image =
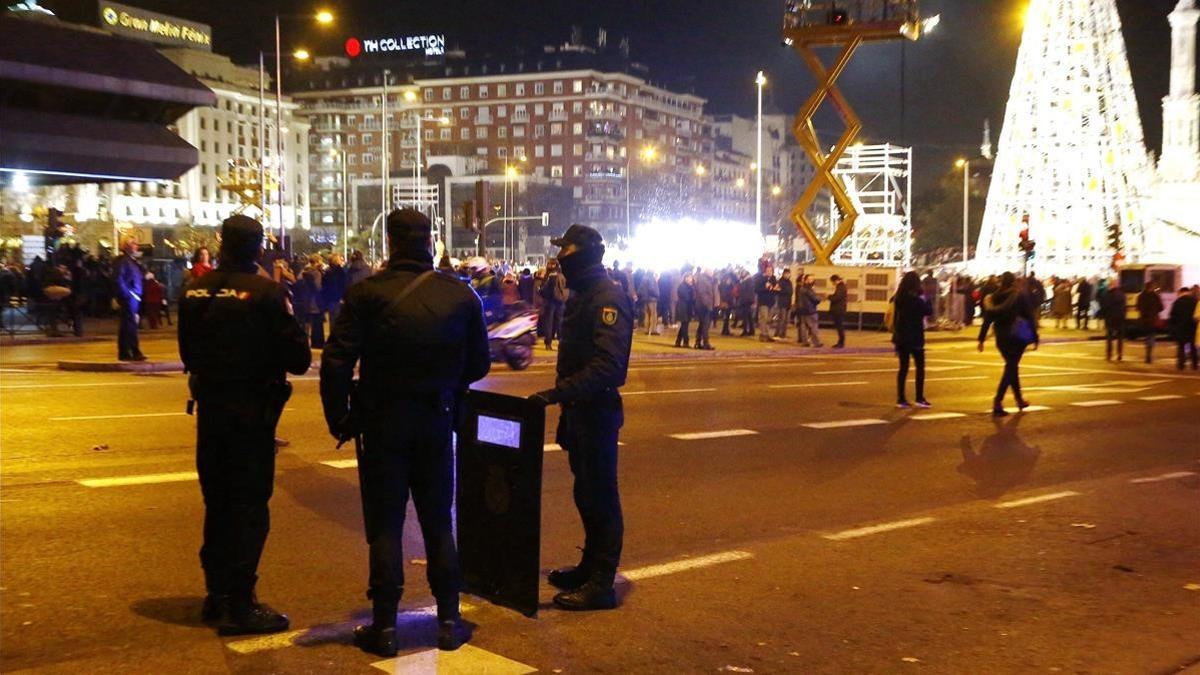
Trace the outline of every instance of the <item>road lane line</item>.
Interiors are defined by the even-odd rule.
[[[114,382],[76,383],[46,384],[10,385],[0,386],[0,391],[66,388],[82,388],[124,386],[140,386],[150,384],[170,384],[177,387],[184,381],[180,378],[145,378],[140,380],[132,379],[128,381]]]
[[[1176,400],[1186,398],[1182,395],[1174,394],[1164,394],[1166,395],[1143,396],[1138,398],[1143,401],[1153,402],[1157,401]]]
[[[166,417],[177,416],[186,416],[187,412],[177,412],[147,413],[85,416],[51,417],[48,421],[74,421],[97,420],[144,418]]]
[[[397,657],[371,663],[371,667],[388,673],[484,673],[488,675],[523,675],[537,672],[536,668],[471,645],[466,644],[453,651],[444,651],[437,649],[427,649]]]
[[[169,473],[150,474],[92,479],[80,479],[75,482],[86,487],[97,488],[179,482],[198,480],[198,474],[194,472],[177,472]]]
[[[320,464],[337,469],[357,468],[358,464],[357,459],[340,459],[336,460],[321,461]]]
[[[629,581],[636,581],[698,569],[725,563],[748,559],[753,557],[752,553],[735,550],[691,558],[629,570],[621,571],[619,575]]]
[[[869,383],[865,381],[849,381],[847,382],[808,383],[772,385],[768,385],[768,388],[773,389],[815,388],[825,387],[865,385]]]
[[[970,381],[992,379],[987,376],[958,376],[954,377],[926,378],[925,382],[940,382],[963,381]]]
[[[715,388],[693,388],[689,389],[677,389],[661,390],[639,391],[628,392],[622,391],[621,396],[653,395],[662,394],[679,394],[690,393],[713,392],[718,390]]]
[[[1196,473],[1191,471],[1181,471],[1179,472],[1174,472],[1151,477],[1132,479],[1128,482],[1135,484],[1141,484],[1162,482],[1175,479],[1184,478],[1196,475]]]
[[[745,429],[733,429],[717,431],[684,433],[672,434],[668,437],[678,440],[705,440],[732,437],[758,435],[757,431]]]
[[[1106,406],[1119,405],[1123,403],[1123,401],[1110,399],[1102,399],[1098,400],[1082,401],[1073,402],[1069,405],[1088,408],[1093,407],[1101,407]]]
[[[548,443],[544,445],[544,452],[560,452],[564,450],[561,445],[557,443]]]
[[[826,540],[840,541],[862,537],[889,531],[924,525],[935,521],[933,517],[917,518],[845,530],[840,532],[822,535]]]
[[[872,418],[866,418],[862,419],[857,419],[828,422],[820,422],[803,424],[802,426],[814,429],[830,429],[845,428],[889,424],[887,420]]]
[[[1052,409],[1051,407],[1042,405],[1030,405],[1023,410],[1019,410],[1019,412],[1026,412],[1024,413],[1047,411]]]
[[[921,413],[912,415],[909,419],[921,421],[931,421],[966,417],[966,413],[952,412],[938,412],[936,413]]]
[[[993,505],[996,508],[1004,509],[1013,508],[1066,498],[1080,495],[1081,493],[1074,491],[1064,491],[998,503]]]
[[[878,369],[866,369],[850,370],[828,371],[816,371],[814,375],[837,375],[867,373],[895,373],[897,368],[882,368]],[[935,367],[927,367],[926,372],[941,372],[967,369],[971,366],[939,366]]]

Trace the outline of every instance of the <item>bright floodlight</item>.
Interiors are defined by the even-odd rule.
[[[764,71],[758,71],[755,81],[756,85],[761,87],[766,85],[767,81]]]
[[[633,239],[620,248],[610,249],[610,260],[633,261],[635,267],[657,271],[678,270],[686,264],[712,270],[736,264],[751,269],[766,249],[764,239],[753,224],[722,220],[699,221],[691,218],[668,220],[657,218],[636,227]]]
[[[328,10],[320,10],[315,16],[316,21],[321,24],[326,25],[333,23],[334,19],[334,16],[332,12]]]
[[[772,196],[778,196],[782,193],[782,189],[780,185],[772,186],[771,191]]]
[[[21,193],[28,192],[30,189],[30,181],[28,175],[20,170],[12,174],[12,179],[11,186],[14,191]]]
[[[516,167],[511,165],[506,167],[505,174],[508,178],[514,178],[518,175],[518,171]]]
[[[298,61],[306,61],[310,59],[311,53],[306,49],[301,48],[297,49],[293,52],[293,57]]]
[[[695,172],[697,176],[703,176],[706,174],[707,170],[704,165],[698,164],[695,168]]]
[[[642,151],[642,158],[646,161],[652,161],[656,159],[657,155],[657,148],[653,146],[646,146]]]
[[[966,164],[966,160],[962,158],[960,158],[956,160],[955,165],[956,168],[963,168]]]
[[[414,90],[406,90],[403,95],[405,101],[410,102],[415,102],[418,97]]]

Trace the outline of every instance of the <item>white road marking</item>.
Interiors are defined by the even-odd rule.
[[[966,413],[952,412],[937,412],[935,413],[921,413],[912,415],[909,419],[921,421],[931,421],[966,417]]]
[[[637,581],[716,565],[731,562],[752,558],[754,554],[744,551],[730,551],[691,558],[629,570],[621,571],[620,576],[630,581]]]
[[[843,386],[850,386],[865,385],[869,383],[865,381],[851,381],[847,382],[834,382],[812,383],[783,384],[781,385],[769,385],[768,388],[773,389],[813,388]]]
[[[224,643],[227,648],[239,654],[248,654],[291,647],[340,641],[348,638],[358,621],[349,621],[332,624],[328,624],[257,637],[236,640]],[[423,621],[430,617],[436,617],[436,604],[412,609],[402,608],[398,614],[398,623],[403,624],[413,621]],[[466,613],[475,609],[471,604],[464,602],[460,604],[462,612]]]
[[[86,487],[97,488],[179,482],[198,480],[198,474],[194,472],[177,472],[169,473],[150,474],[92,479],[80,479],[75,482]]]
[[[962,381],[970,381],[991,379],[987,376],[957,376],[953,377],[926,378],[925,382],[939,382]]]
[[[337,460],[320,461],[320,464],[328,466],[337,469],[342,469],[357,468],[358,464],[357,459],[341,459]]]
[[[1181,471],[1150,477],[1132,479],[1128,482],[1136,484],[1154,483],[1189,477],[1197,474],[1191,471]]]
[[[1037,373],[1031,374],[1021,373],[1020,377],[1022,380],[1031,378],[1062,377],[1083,374],[1098,374],[1093,371],[1079,370],[1070,370],[1072,371],[1067,371],[1047,373]]]
[[[896,372],[896,368],[881,368],[877,369],[843,370],[837,371],[817,371],[813,374],[820,375],[836,375],[866,373],[892,373]],[[966,369],[972,366],[937,366],[925,368],[927,372],[940,372]]]
[[[1026,407],[1022,412],[1028,413],[1029,412],[1038,412],[1051,410],[1052,408],[1048,406],[1040,405],[1032,405]]]
[[[1176,400],[1185,398],[1183,395],[1171,394],[1164,395],[1159,395],[1138,397],[1139,400],[1152,402],[1157,401]]]
[[[1075,491],[1064,491],[998,503],[993,505],[996,508],[1004,509],[1013,508],[1066,498],[1080,495],[1080,493]]]
[[[646,391],[620,392],[623,397],[628,396],[647,395],[670,394],[698,393],[703,392],[713,392],[718,390],[715,388],[692,388],[690,389],[653,390]]]
[[[82,388],[124,386],[140,386],[150,384],[170,384],[176,387],[183,381],[175,378],[148,378],[132,379],[127,381],[113,382],[44,384],[10,385],[0,386],[0,391],[66,388]]]
[[[803,424],[802,426],[815,429],[830,429],[856,427],[889,424],[887,420],[871,418],[866,418],[862,419],[857,419],[828,422],[820,422]]]
[[[544,445],[544,452],[560,452],[564,450],[561,445],[557,443],[548,443]]]
[[[1123,401],[1110,399],[1102,399],[1100,400],[1082,401],[1072,402],[1071,405],[1079,407],[1101,407],[1106,406],[1119,405],[1123,403]]]
[[[1083,373],[1090,374],[1113,376],[1169,379],[1200,380],[1200,376],[1157,372],[1117,371],[1109,369],[1092,369],[1072,368],[1064,366],[1055,366],[1040,364],[1022,363],[1022,369],[1032,369],[1063,374]],[[1002,367],[1002,363],[997,361],[992,363],[943,358],[939,357],[930,357],[927,362],[962,364],[967,366],[976,368],[989,366]],[[1027,377],[1023,372],[1022,378]]]
[[[732,437],[758,435],[757,431],[745,429],[733,429],[728,430],[671,434],[669,437],[677,440],[705,440]]]
[[[793,367],[797,366],[804,367],[811,367],[828,365],[824,362],[809,363],[801,362],[773,362],[771,363],[762,363],[747,365],[740,365],[733,367],[738,370],[745,369],[769,368],[784,367]]]
[[[489,675],[523,675],[537,672],[536,668],[471,645],[467,644],[454,651],[443,651],[436,649],[428,649],[369,664],[374,668],[389,673],[421,673],[450,675],[454,674],[485,673]]]
[[[124,419],[139,418],[171,417],[172,416],[186,416],[187,412],[177,412],[147,413],[86,416],[55,417],[49,418],[49,421],[71,421],[94,420]]]
[[[36,370],[30,369],[8,368],[0,368],[0,373],[28,373],[33,374],[38,373],[43,371]]]
[[[862,537],[884,532],[927,524],[935,521],[934,517],[923,517],[851,529],[835,533],[822,535],[826,540],[840,541]]]

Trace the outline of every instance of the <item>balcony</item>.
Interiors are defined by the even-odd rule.
[[[589,120],[602,120],[621,121],[621,116],[614,110],[590,108],[587,110],[586,117]]]
[[[511,119],[513,123],[526,123],[529,121],[529,117],[528,112],[514,112]]]
[[[550,111],[548,117],[551,122],[564,122],[568,120],[568,112],[564,109],[556,109]]]
[[[617,125],[612,122],[590,122],[585,130],[585,136],[590,140],[609,142],[618,142],[623,140],[625,136]]]

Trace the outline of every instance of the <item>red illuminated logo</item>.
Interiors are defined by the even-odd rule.
[[[344,47],[347,56],[354,58],[360,55],[362,51],[362,45],[359,39],[352,37],[346,40]]]

